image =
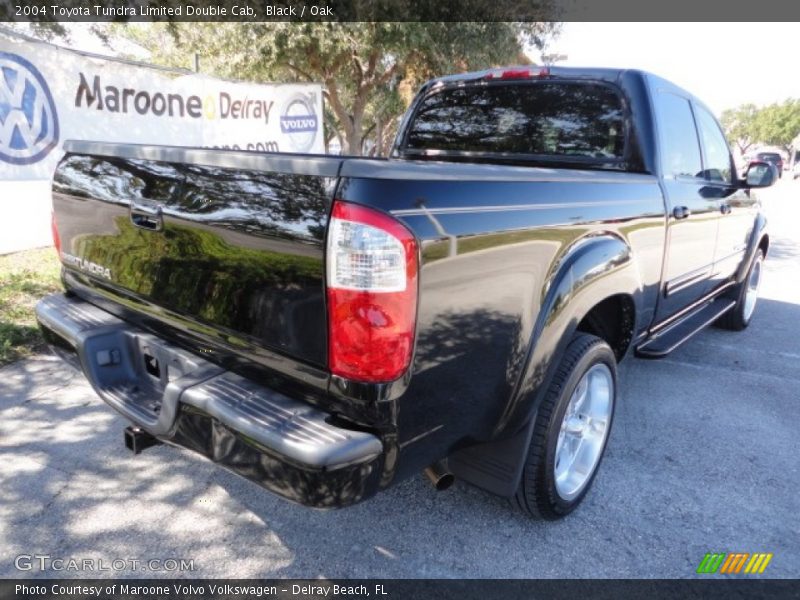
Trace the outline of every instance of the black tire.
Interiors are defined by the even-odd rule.
[[[748,284],[755,268],[762,269],[764,258],[764,251],[758,248],[748,269],[745,279],[733,289],[732,296],[736,300],[736,304],[716,321],[715,325],[721,328],[734,331],[741,331],[748,327],[752,319],[754,308],[748,315],[746,299],[748,288]]]
[[[511,503],[532,517],[553,520],[564,517],[577,508],[589,490],[602,460],[611,428],[617,396],[616,358],[613,351],[605,341],[593,335],[578,333],[572,339],[567,348],[538,411],[531,442],[524,466],[521,481]],[[573,393],[583,376],[597,364],[605,364],[610,371],[612,384],[611,409],[598,461],[580,492],[568,501],[561,497],[556,486],[555,472],[556,462],[556,449],[562,424]]]

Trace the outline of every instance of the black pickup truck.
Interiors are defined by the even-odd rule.
[[[605,448],[618,398],[617,363],[630,353],[646,358],[661,358],[710,323],[741,330],[751,321],[769,241],[760,207],[749,188],[769,186],[777,177],[771,165],[754,162],[740,181],[724,137],[711,112],[691,94],[652,74],[631,70],[514,67],[444,77],[425,84],[404,119],[389,159],[260,153],[72,141],[55,173],[53,235],[62,262],[65,293],[44,298],[36,308],[40,325],[52,348],[83,371],[101,398],[131,421],[126,442],[136,451],[158,440],[189,448],[288,499],[315,507],[348,506],[424,469],[440,489],[457,477],[507,498],[532,515],[554,520],[574,510],[588,491]]]

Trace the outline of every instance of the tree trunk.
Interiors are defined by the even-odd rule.
[[[345,133],[346,143],[344,149],[344,153],[349,155],[358,156],[362,155],[363,141],[363,137],[359,127],[358,130],[354,127]]]
[[[388,121],[384,126],[382,135],[380,139],[380,156],[388,156],[397,133],[397,127],[399,124],[400,117],[394,117]]]
[[[363,109],[356,106],[351,117],[351,126],[346,129],[345,134],[347,145],[347,154],[355,156],[360,156],[363,152]]]

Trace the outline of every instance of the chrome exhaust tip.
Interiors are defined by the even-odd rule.
[[[424,472],[427,477],[437,491],[443,491],[451,487],[455,481],[455,477],[448,469],[443,461],[438,461],[425,469]]]

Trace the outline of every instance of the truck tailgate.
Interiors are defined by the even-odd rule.
[[[327,331],[324,298],[324,237],[337,175],[341,158],[297,155],[268,155],[242,152],[79,142],[66,142],[67,153],[56,170],[53,187],[54,216],[67,283],[100,292],[105,297],[156,322],[169,316],[189,319],[204,338],[220,340],[229,347],[261,347],[322,368],[326,365]]]

